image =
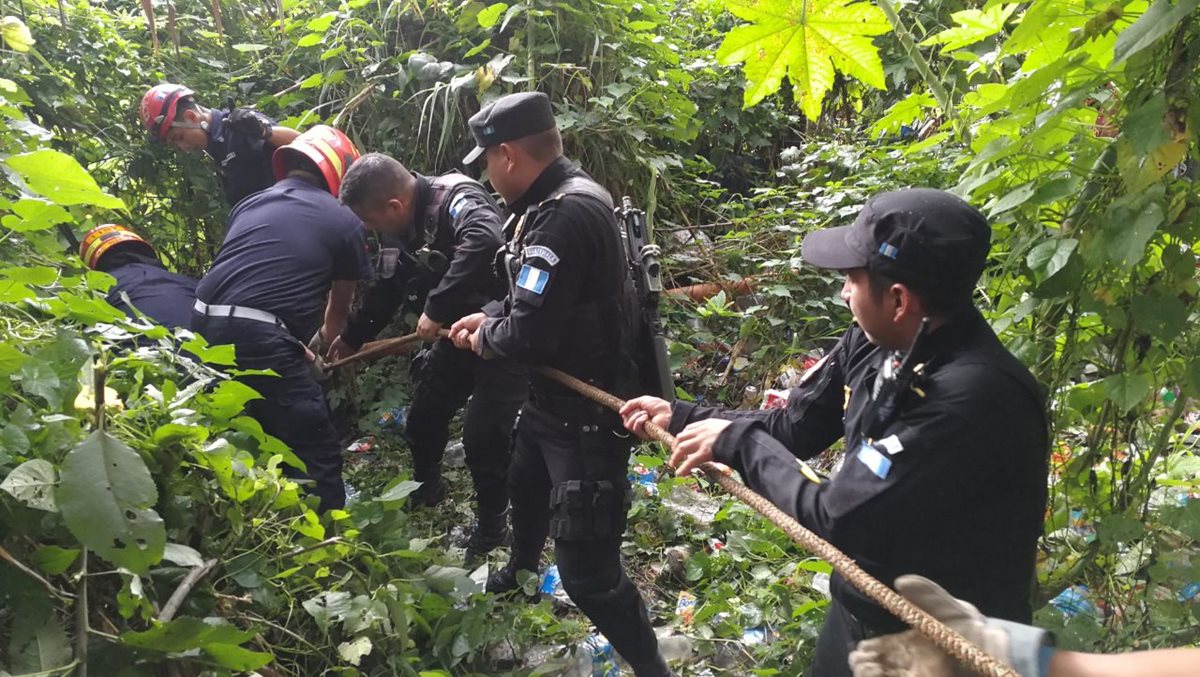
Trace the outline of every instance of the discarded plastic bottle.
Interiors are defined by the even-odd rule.
[[[393,407],[383,413],[377,423],[381,427],[386,429],[391,428],[397,428],[401,429],[405,427],[406,423],[407,411],[407,407]]]

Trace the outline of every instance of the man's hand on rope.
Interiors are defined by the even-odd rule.
[[[341,336],[337,336],[331,343],[326,353],[327,359],[332,363],[350,356],[358,352],[357,349],[351,347],[343,340]]]
[[[675,470],[677,476],[687,476],[704,464],[713,461],[713,448],[717,439],[732,422],[727,420],[712,418],[689,424],[677,437],[677,443],[668,462]]]
[[[640,396],[626,402],[619,412],[622,417],[624,426],[640,438],[648,441],[653,439],[645,429],[646,422],[651,422],[666,430],[670,423],[672,412],[670,403],[662,399],[651,396]]]
[[[962,635],[977,646],[1008,665],[1014,665],[1014,648],[1019,648],[1022,658],[1015,665],[1022,677],[1043,677],[1038,667],[1038,655],[1045,633],[1033,628],[989,620],[971,604],[955,598],[934,582],[921,576],[907,575],[896,579],[896,590],[907,599]],[[914,629],[862,641],[848,657],[854,677],[965,677],[977,674],[948,655]],[[1014,642],[1006,628],[1023,628],[1019,641]]]
[[[477,312],[463,317],[452,324],[449,337],[457,348],[475,351],[478,342],[477,331],[487,317],[483,312]]]

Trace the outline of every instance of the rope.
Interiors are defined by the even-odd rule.
[[[989,677],[1019,677],[1013,670],[980,649],[961,635],[874,578],[843,552],[806,528],[763,497],[720,470],[713,463],[705,463],[701,468],[708,478],[751,507],[807,550],[831,564],[833,569],[860,591],[919,632],[945,652],[961,661],[977,673]],[[534,370],[614,411],[618,411],[626,403],[613,395],[553,368],[538,365]],[[676,446],[676,438],[653,422],[646,422],[645,429],[652,438],[672,449]]]
[[[855,561],[837,548],[800,524],[769,501],[722,471],[711,462],[700,467],[709,479],[752,508],[807,550],[832,565],[833,569],[858,590],[913,628],[942,650],[984,677],[1020,677],[1016,672],[979,648],[960,634],[909,601],[859,567]],[[619,411],[625,404],[624,400],[556,369],[537,365],[533,370],[614,411]],[[397,338],[369,343],[354,355],[327,365],[331,369],[355,362],[400,352],[419,340],[415,333]],[[653,439],[673,450],[677,443],[674,436],[652,422],[647,422],[644,428]],[[449,333],[441,330],[440,335],[445,336]]]

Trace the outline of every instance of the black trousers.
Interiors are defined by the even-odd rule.
[[[457,349],[447,340],[439,340],[413,360],[414,393],[407,417],[407,431],[413,455],[415,479],[424,483],[440,479],[444,451],[449,438],[449,426],[455,414],[465,406],[463,437],[466,464],[470,472],[476,494],[478,515],[497,515],[506,509],[508,502],[506,483],[510,452],[511,433],[517,413],[528,394],[528,375],[523,365],[501,359],[485,360],[469,351]]]
[[[526,403],[518,423],[512,462],[509,472],[509,489],[512,499],[513,542],[512,563],[519,569],[536,570],[547,535],[554,537],[555,557],[566,593],[641,677],[664,674],[656,640],[641,594],[621,567],[620,548],[630,496],[626,472],[633,439],[617,435],[612,418],[600,415],[565,418],[548,414],[532,402]]]
[[[304,472],[289,465],[282,466],[290,477],[313,480],[309,490],[319,496],[321,511],[345,506],[345,487],[341,476],[342,464],[341,448],[323,389],[311,373],[303,345],[285,330],[263,322],[234,318],[210,317],[194,314],[192,327],[212,344],[234,344],[238,368],[251,370],[272,369],[280,376],[242,376],[237,378],[264,397],[247,403],[246,411],[258,421],[265,432],[283,441],[306,466]]]
[[[859,641],[884,634],[874,630],[859,620],[847,610],[845,606],[835,600],[830,604],[824,624],[819,634],[812,663],[805,673],[807,677],[853,677],[848,662],[849,653],[855,649]]]

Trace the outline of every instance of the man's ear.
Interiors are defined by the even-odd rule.
[[[517,167],[520,161],[520,156],[518,148],[515,144],[506,142],[500,144],[498,148],[502,154],[502,158],[506,171],[513,172]]]
[[[894,321],[899,322],[910,316],[924,317],[924,310],[919,299],[910,288],[901,283],[893,283],[889,288],[885,296],[885,302],[891,304],[890,308],[892,312]]]

